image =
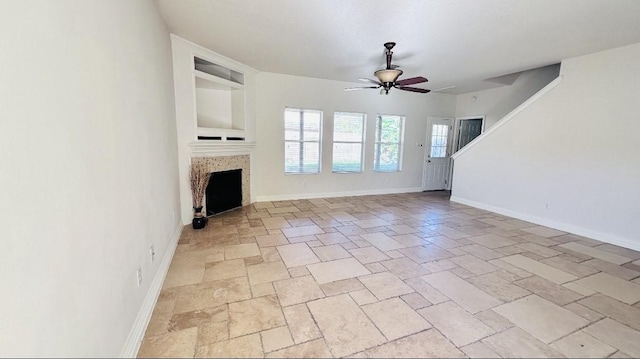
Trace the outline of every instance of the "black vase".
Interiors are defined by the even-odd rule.
[[[193,229],[201,229],[205,227],[206,226],[207,218],[203,216],[201,212],[202,212],[203,207],[199,207],[194,207],[194,219],[193,217],[192,223]]]

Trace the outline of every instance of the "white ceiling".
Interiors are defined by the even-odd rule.
[[[350,0],[156,0],[159,9],[171,32],[258,70],[286,74],[352,82],[361,77],[373,78],[373,71],[384,66],[384,42],[396,42],[393,60],[405,73],[400,79],[422,75],[430,80],[424,87],[434,90],[454,86],[445,92],[460,93],[500,86],[499,82],[484,80],[556,63],[567,58],[640,42],[640,0]]]

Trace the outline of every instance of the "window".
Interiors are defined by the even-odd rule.
[[[447,146],[448,134],[449,126],[445,125],[437,124],[433,124],[432,127],[430,155],[431,158],[442,158],[447,157]]]
[[[285,173],[320,173],[320,145],[322,121],[322,111],[287,108],[285,111],[285,149],[284,153],[285,159]]]
[[[336,112],[334,115],[333,138],[333,163],[332,168],[333,172],[362,172],[362,168],[365,114]]]
[[[374,171],[387,172],[396,171],[400,171],[401,167],[402,149],[403,126],[404,120],[404,116],[382,115],[378,115],[376,123],[375,148],[374,159]]]

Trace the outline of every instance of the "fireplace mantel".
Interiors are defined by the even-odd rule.
[[[229,141],[215,142],[207,142],[199,141],[189,143],[189,147],[193,156],[195,157],[222,156],[245,155],[250,155],[255,146],[255,142],[233,142]]]

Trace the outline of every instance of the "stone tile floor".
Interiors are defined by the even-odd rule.
[[[640,253],[601,242],[450,202],[446,192],[418,193],[257,203],[210,219],[205,230],[184,229],[138,356],[143,357],[565,357],[640,357]]]

